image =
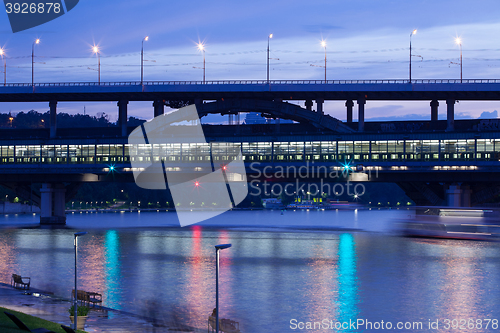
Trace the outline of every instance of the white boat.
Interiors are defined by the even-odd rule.
[[[443,238],[452,239],[483,240],[490,240],[495,241],[500,240],[500,226],[499,211],[488,209],[468,209],[444,207],[417,207],[414,215],[409,216],[409,218],[404,220],[398,220],[396,223],[396,230],[404,236],[415,237]]]

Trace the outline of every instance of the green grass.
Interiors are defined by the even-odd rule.
[[[55,332],[59,333],[65,333],[60,324],[41,319],[36,317],[19,312],[11,310],[6,308],[0,307],[0,332],[5,333],[26,333],[26,331],[22,331],[15,325],[13,321],[4,314],[4,310],[15,315],[29,328],[32,329],[40,328],[42,327]],[[82,333],[85,331],[77,330],[77,331]]]

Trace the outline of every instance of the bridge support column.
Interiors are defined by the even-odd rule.
[[[353,100],[347,100],[345,104],[345,105],[347,109],[347,123],[352,123],[353,119],[353,107],[354,105]]]
[[[164,101],[162,100],[157,100],[153,102],[154,112],[154,117],[165,114],[164,113]]]
[[[431,110],[431,122],[435,122],[438,121],[438,108],[439,104],[438,100],[433,100],[430,102]]]
[[[446,192],[447,200],[447,205],[451,207],[471,207],[471,190],[469,186],[463,185],[451,184]]]
[[[447,202],[447,206],[452,207],[461,207],[461,201],[460,199],[462,194],[459,185],[454,184],[449,186],[448,190],[446,190]]]
[[[128,101],[126,100],[119,100],[117,104],[119,111],[118,124],[121,129],[121,135],[124,137],[128,136],[127,135],[127,121],[128,117],[127,114],[127,109]]]
[[[56,116],[57,101],[53,100],[49,102],[50,112],[49,120],[50,126],[50,138],[55,138],[57,133],[57,114]]]
[[[453,99],[448,99],[446,100],[447,108],[447,127],[446,131],[454,131],[454,108],[455,100]]]
[[[65,207],[65,188],[63,184],[52,184],[44,183],[40,189],[41,195],[41,205],[40,224],[66,224]]]
[[[358,130],[359,132],[363,132],[364,130],[364,106],[366,102],[366,100],[364,99],[359,99],[357,100],[358,108]]]
[[[324,99],[318,99],[316,100],[317,108],[317,112],[322,115],[324,114],[323,107]]]
[[[305,106],[308,111],[312,111],[313,101],[311,100],[306,100],[305,102]]]

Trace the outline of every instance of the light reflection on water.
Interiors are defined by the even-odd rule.
[[[338,296],[336,300],[338,311],[338,322],[345,323],[357,320],[359,312],[357,306],[358,301],[356,257],[355,238],[350,234],[341,234],[338,247]],[[344,332],[353,332],[352,330],[348,329]]]
[[[89,229],[89,234],[79,239],[79,288],[104,294],[104,305],[141,314],[143,305],[153,301],[163,305],[159,308],[174,311],[183,322],[204,329],[209,315],[215,305],[215,244],[232,243],[232,248],[221,251],[220,296],[222,317],[239,321],[243,332],[295,332],[290,327],[290,319],[306,322],[323,320],[346,321],[362,318],[373,321],[423,321],[450,318],[492,318],[500,312],[500,294],[497,282],[500,278],[500,252],[497,243],[399,238],[382,233],[310,230],[302,232],[285,228],[281,224],[299,227],[301,222],[308,227],[344,226],[351,229],[355,222],[361,228],[379,231],[384,229],[384,223],[398,212],[286,212],[283,220],[278,212],[232,212],[219,221],[225,228],[215,228],[202,225],[189,228],[132,228],[142,225],[156,226],[171,218],[169,213],[88,214],[68,217],[68,225],[81,229],[106,223],[130,227],[126,229]],[[0,280],[8,284],[13,272],[32,277],[32,285],[68,297],[73,289],[73,229],[50,230],[40,229],[3,229],[0,235]],[[17,223],[33,223],[34,217],[16,217]],[[246,228],[230,228],[230,220]],[[263,225],[279,229],[265,229]]]
[[[104,279],[106,291],[104,298],[106,298],[106,306],[112,308],[120,310],[122,307],[120,295],[120,285],[119,287],[121,273],[120,266],[120,244],[119,235],[116,230],[109,230],[105,232],[104,246],[105,256],[105,266],[104,270],[105,280]]]

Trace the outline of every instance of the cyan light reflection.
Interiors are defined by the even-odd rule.
[[[357,308],[358,300],[357,272],[356,265],[356,250],[354,237],[350,234],[341,234],[339,239],[338,262],[338,297],[337,301],[338,315],[337,322],[349,322],[349,320],[356,321],[360,310]],[[351,332],[350,330],[344,331],[342,332]]]
[[[120,288],[119,282],[121,277],[120,260],[120,245],[118,233],[114,230],[108,230],[105,235],[105,256],[106,292],[106,306],[116,309],[121,309]],[[112,313],[108,313],[111,319]]]

